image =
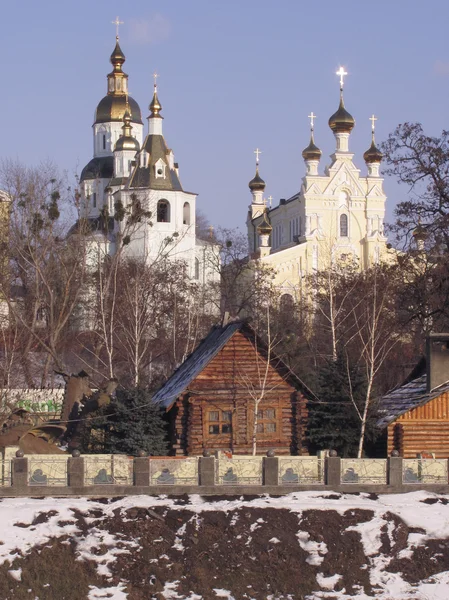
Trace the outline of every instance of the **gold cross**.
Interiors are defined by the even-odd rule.
[[[369,120],[371,121],[372,125],[372,132],[376,131],[375,130],[375,121],[379,120],[375,117],[374,113],[370,118]]]
[[[124,22],[119,20],[119,19],[118,15],[115,20],[115,21],[112,22],[112,24],[116,25],[116,37],[118,41],[119,35],[119,26],[122,24],[124,24]]]
[[[255,155],[256,153],[256,165],[260,164],[259,163],[259,155],[263,152],[261,151],[257,148],[256,149],[254,152]]]
[[[160,75],[156,72],[153,73],[154,83],[154,87],[157,88],[157,79],[159,76]]]
[[[316,118],[316,114],[315,116],[313,112],[312,111],[310,115],[308,115],[308,118],[310,118],[311,128],[313,132],[314,126],[314,121]]]
[[[269,202],[269,206],[270,208],[272,207],[272,203],[273,197],[270,195],[268,198]]]
[[[338,71],[337,70],[336,75],[340,76],[340,88],[343,89],[344,81],[344,77],[348,74],[344,69],[343,67],[340,67]]]
[[[209,227],[209,238],[211,239],[213,238],[214,228],[211,224]]]

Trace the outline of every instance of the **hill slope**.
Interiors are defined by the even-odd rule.
[[[447,599],[449,592],[449,497],[417,491],[408,494],[383,496],[301,492],[282,497],[232,498],[207,498],[195,496],[177,498],[136,496],[120,499],[5,499],[0,502],[0,599],[77,600],[108,598],[115,600],[181,599],[198,600],[227,599],[329,599]]]

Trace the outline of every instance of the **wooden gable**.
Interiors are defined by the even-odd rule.
[[[432,453],[437,458],[449,458],[449,392],[446,391],[433,399],[402,414],[388,426],[388,454],[397,449],[404,458],[413,458],[422,453]]]

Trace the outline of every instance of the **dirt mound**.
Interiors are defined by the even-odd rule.
[[[333,509],[281,507],[282,498],[275,507],[269,497],[247,501],[243,498],[191,504],[188,496],[151,503],[149,498],[141,505],[130,506],[127,498],[70,508],[70,518],[58,511],[58,503],[49,511],[38,511],[27,527],[41,536],[49,528],[48,538],[45,543],[17,550],[0,568],[0,599],[79,600],[102,598],[137,600],[176,598],[192,600],[226,598],[267,600],[321,598],[334,599],[355,597],[363,592],[367,598],[413,598],[416,585],[449,569],[449,541],[445,539],[429,539],[424,529],[407,525],[401,517],[392,512],[356,507],[346,509],[333,499],[329,502]],[[400,576],[404,596],[395,595],[393,586]],[[445,507],[446,503],[423,503],[430,512],[436,506]],[[16,530],[25,533],[24,522],[15,522]]]

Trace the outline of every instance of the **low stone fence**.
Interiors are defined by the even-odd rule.
[[[143,494],[177,494],[196,493],[205,495],[242,494],[282,494],[303,490],[330,490],[342,492],[394,493],[411,491],[418,487],[441,493],[449,493],[448,476],[448,459],[405,459],[395,456],[385,459],[344,459],[334,456],[324,458],[288,456],[243,456],[163,457],[140,456],[135,458],[122,455],[55,455],[32,455],[25,458],[19,450],[13,457],[6,452],[0,463],[0,497],[17,496],[73,495],[104,496]]]

